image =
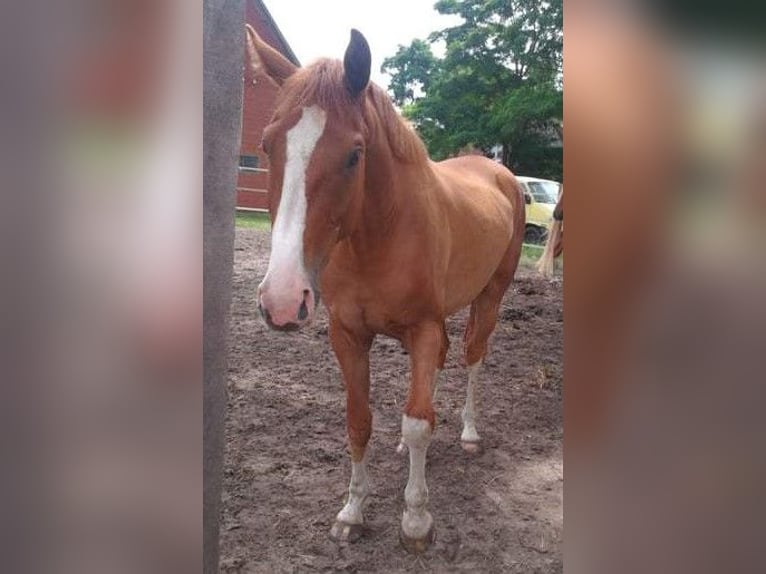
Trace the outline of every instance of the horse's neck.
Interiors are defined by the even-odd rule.
[[[385,94],[371,93],[366,110],[367,129],[370,139],[367,143],[365,166],[365,188],[355,216],[356,224],[352,239],[356,251],[363,256],[370,255],[376,250],[384,252],[390,251],[391,243],[400,238],[398,231],[403,225],[421,225],[429,208],[427,194],[433,193],[434,176],[430,162],[419,146],[413,145],[410,154],[406,144],[401,146],[402,138],[415,137],[398,124],[401,120],[390,105]],[[397,150],[392,149],[394,145],[399,146]]]
[[[377,243],[394,234],[403,217],[417,219],[418,214],[424,208],[423,195],[425,186],[413,185],[415,181],[422,180],[430,174],[430,167],[403,161],[395,157],[387,145],[380,145],[370,150],[366,163],[367,167],[363,206],[361,212],[361,228],[363,235]]]

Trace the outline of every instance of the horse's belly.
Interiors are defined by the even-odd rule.
[[[457,276],[451,276],[447,281],[445,297],[445,302],[446,314],[450,315],[467,306],[479,295],[489,282],[500,262],[500,258],[498,258],[494,266],[490,266],[480,271],[474,271],[461,273]]]
[[[471,303],[486,286],[501,264],[510,244],[512,232],[512,224],[504,225],[498,225],[480,228],[471,233],[452,242],[453,253],[450,258],[445,285],[445,306],[449,315]]]

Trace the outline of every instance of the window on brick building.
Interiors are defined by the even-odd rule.
[[[254,155],[240,155],[239,161],[239,165],[240,169],[245,170],[254,170],[259,168],[259,160],[258,156]]]

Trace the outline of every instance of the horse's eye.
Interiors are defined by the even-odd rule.
[[[356,166],[360,159],[362,152],[361,148],[357,147],[350,153],[347,159],[346,164],[346,168],[350,169]]]

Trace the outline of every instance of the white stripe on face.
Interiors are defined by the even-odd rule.
[[[266,278],[279,281],[281,277],[287,280],[297,273],[305,274],[303,258],[303,235],[305,227],[307,203],[306,198],[306,172],[315,147],[324,130],[326,121],[326,112],[317,106],[303,108],[301,119],[287,132],[286,159],[282,192],[277,215],[273,230],[271,254]]]

